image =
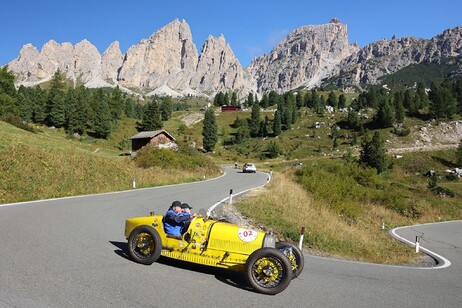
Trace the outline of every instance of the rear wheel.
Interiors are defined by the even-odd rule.
[[[272,248],[262,248],[257,250],[250,255],[245,265],[245,274],[248,284],[255,290],[260,293],[271,295],[278,294],[287,288],[292,278],[292,270],[290,260],[276,249]]]
[[[289,242],[283,241],[276,243],[276,249],[277,249],[283,253],[289,260],[290,261],[293,274],[293,278],[295,278],[299,276],[302,271],[304,267],[304,257],[302,252],[298,247],[293,244]]]
[[[156,230],[152,227],[143,225],[135,228],[130,234],[128,241],[128,249],[130,257],[135,261],[142,264],[149,265],[158,260],[161,254],[162,248],[162,244],[160,236]]]

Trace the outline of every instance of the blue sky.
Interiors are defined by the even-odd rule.
[[[181,1],[169,0],[158,1],[138,0],[125,1],[115,0],[78,0],[74,1],[58,0],[2,0],[0,7],[0,65],[4,65],[17,57],[23,45],[30,43],[40,51],[44,43],[52,39],[59,43],[68,42],[75,44],[84,39],[89,40],[102,54],[113,41],[119,41],[123,53],[130,47],[176,19],[185,19],[190,26],[194,42],[199,52],[208,35],[218,36],[222,33],[243,66],[248,66],[252,58],[268,52],[292,30],[304,25],[324,24],[334,17],[338,18],[347,25],[350,43],[358,42],[361,47],[383,38],[410,36],[429,38],[441,33],[446,29],[462,25],[462,0],[386,0],[381,1],[369,0],[334,0],[330,1],[290,0],[279,1],[267,0],[200,1],[186,0]]]

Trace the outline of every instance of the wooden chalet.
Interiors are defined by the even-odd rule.
[[[132,142],[132,153],[136,153],[138,150],[147,145],[154,145],[156,146],[172,144],[175,142],[175,138],[165,130],[157,130],[155,131],[144,131],[137,134],[129,138]]]

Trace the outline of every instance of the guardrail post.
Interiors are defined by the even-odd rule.
[[[233,189],[230,189],[230,193],[229,202],[230,206],[232,204],[233,194]]]
[[[302,250],[303,238],[304,240],[305,227],[302,227],[300,235],[299,248],[301,250]]]

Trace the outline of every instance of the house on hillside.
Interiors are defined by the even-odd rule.
[[[239,106],[228,106],[224,105],[220,107],[222,112],[239,111],[241,110],[241,107]]]
[[[175,142],[175,138],[171,134],[164,130],[157,130],[155,131],[144,131],[137,134],[129,138],[132,143],[132,155],[135,155],[138,150],[147,145],[152,145],[165,148],[176,148],[177,146]]]

